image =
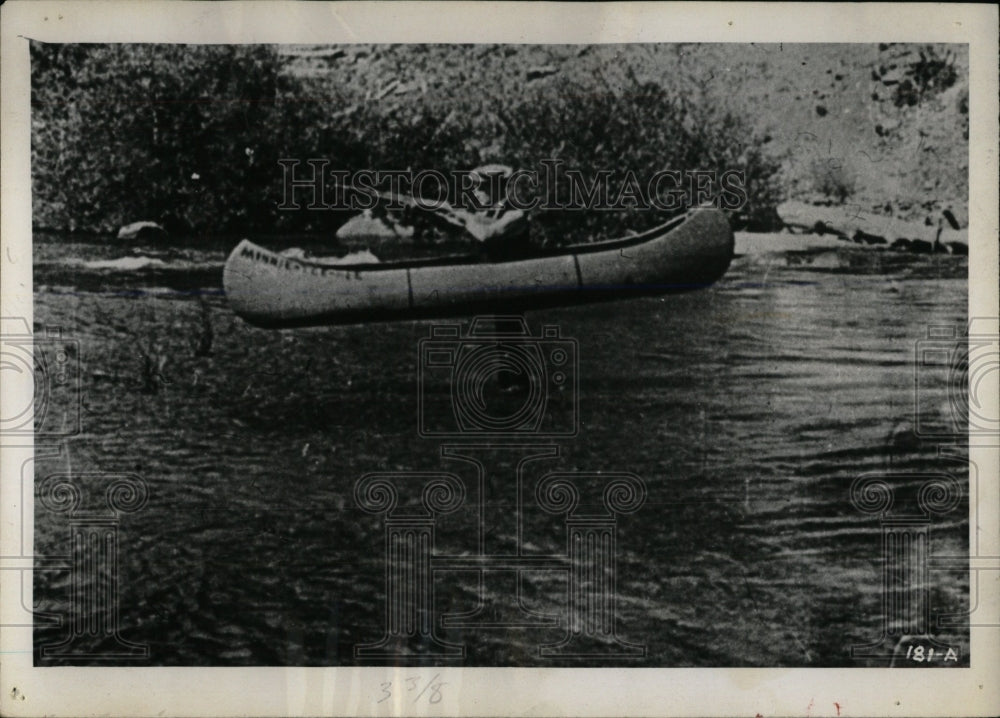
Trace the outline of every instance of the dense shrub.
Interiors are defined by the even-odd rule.
[[[824,157],[812,161],[809,165],[810,178],[812,183],[812,189],[826,200],[842,204],[855,193],[857,184],[856,174],[840,158]]]
[[[181,227],[230,229],[256,221],[265,183],[273,179],[274,170],[257,160],[254,149],[271,143],[278,67],[273,50],[266,47],[158,45],[53,45],[34,42],[32,46],[32,149],[35,226],[56,229],[108,231],[127,221],[168,218]]]
[[[514,166],[537,168],[543,160],[558,160],[591,182],[603,171],[609,173],[607,185],[612,196],[627,189],[630,172],[644,193],[644,199],[651,201],[648,182],[657,172],[668,170],[682,173],[683,208],[695,205],[688,173],[696,171],[715,174],[715,181],[705,176],[709,195],[719,196],[718,178],[728,170],[742,171],[748,193],[748,203],[733,213],[736,226],[762,225],[780,199],[775,177],[779,166],[762,155],[759,140],[738,117],[691,103],[683,94],[672,94],[657,84],[631,79],[621,89],[563,80],[533,91],[511,108],[498,100],[493,110],[500,123],[501,150],[498,155]],[[552,244],[584,235],[593,238],[612,236],[627,230],[641,231],[667,219],[677,212],[658,208],[593,211],[582,211],[580,205],[538,213],[535,222],[542,240]],[[569,178],[560,175],[554,191],[561,202],[573,203]]]
[[[959,77],[955,65],[955,57],[950,49],[941,54],[932,46],[928,45],[918,52],[919,59],[909,64],[905,71],[905,77],[894,89],[893,100],[896,107],[915,106],[926,97],[939,93],[953,86]]]
[[[761,144],[741,118],[698,103],[627,71],[613,84],[604,79],[556,78],[517,89],[482,82],[472,91],[444,83],[400,97],[371,92],[380,79],[359,73],[367,81],[343,86],[283,72],[285,61],[270,46],[58,45],[32,43],[32,135],[35,224],[41,228],[106,232],[135,219],[167,220],[182,230],[203,233],[328,231],[347,218],[347,212],[277,211],[282,198],[280,158],[327,158],[334,169],[432,169],[446,172],[494,161],[535,171],[543,160],[558,160],[587,179],[609,170],[609,187],[619,188],[630,169],[643,184],[657,170],[743,170],[749,202],[732,213],[737,225],[765,226],[779,200],[776,162],[761,153]],[[533,213],[534,238],[546,243],[604,237],[645,228],[666,218],[664,211],[579,211],[568,209]],[[463,62],[464,47],[444,52],[445,62]],[[397,72],[407,72],[403,55]]]

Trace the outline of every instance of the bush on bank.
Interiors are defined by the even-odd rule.
[[[434,169],[444,173],[497,161],[518,168],[537,169],[543,160],[558,160],[590,179],[603,170],[611,170],[610,187],[618,187],[629,169],[642,181],[659,170],[743,171],[748,203],[732,215],[738,226],[766,227],[780,198],[777,162],[761,153],[761,144],[743,120],[633,76],[617,85],[560,76],[513,93],[506,89],[442,96],[424,92],[386,98],[289,74],[274,46],[32,44],[32,167],[34,226],[39,229],[106,233],[139,218],[162,221],[172,232],[204,234],[332,231],[351,214],[343,211],[282,211],[282,158],[329,159],[331,169]],[[674,212],[660,210],[578,211],[570,209],[533,212],[533,232],[545,243],[606,237],[651,226]]]
[[[245,150],[269,139],[277,81],[277,65],[270,49],[219,46],[43,44],[32,42],[32,154],[35,227],[49,229],[108,233],[124,223],[140,219],[165,219],[183,227],[224,230],[261,220],[259,205],[268,198],[262,190],[271,179],[272,169],[254,165]]]

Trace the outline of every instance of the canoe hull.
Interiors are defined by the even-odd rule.
[[[453,316],[480,313],[507,313],[546,307],[699,289],[710,285],[725,273],[733,256],[733,234],[723,213],[705,208],[634,238],[562,249],[562,253],[503,262],[435,264],[431,261],[365,265],[327,265],[281,256],[245,240],[233,250],[224,268],[223,283],[228,300],[235,313],[257,326],[290,327]]]

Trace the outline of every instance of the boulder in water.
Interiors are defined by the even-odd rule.
[[[968,230],[954,228],[959,223],[953,212],[946,210],[937,223],[915,222],[859,211],[855,208],[810,206],[800,202],[788,201],[776,208],[786,227],[822,235],[828,233],[866,245],[889,245],[890,249],[920,253],[949,252],[953,254],[962,254],[960,245],[968,246]]]
[[[165,266],[165,262],[156,258],[144,256],[131,256],[116,259],[87,261],[83,264],[89,269],[99,269],[123,271],[135,271],[150,267],[160,267]]]
[[[161,240],[166,238],[168,234],[162,226],[154,222],[148,221],[138,221],[124,226],[119,229],[117,236],[119,240],[131,241],[136,240],[142,241],[153,240]]]
[[[554,65],[545,65],[529,68],[526,72],[526,79],[530,81],[546,77],[557,73],[560,70]]]

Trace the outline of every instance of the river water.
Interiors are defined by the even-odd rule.
[[[452,472],[466,484],[466,502],[436,522],[435,557],[467,558],[483,552],[506,558],[554,556],[566,551],[566,517],[540,511],[532,487],[547,472],[584,473],[593,484],[614,473],[631,473],[644,484],[645,503],[614,518],[616,577],[609,603],[615,637],[604,644],[634,647],[618,658],[541,656],[538,646],[559,644],[570,624],[569,572],[555,567],[483,572],[439,562],[432,575],[434,631],[442,642],[464,646],[464,657],[435,660],[450,665],[823,666],[888,665],[850,652],[853,645],[875,642],[884,630],[882,524],[851,503],[851,485],[860,475],[883,475],[896,493],[895,517],[920,514],[915,495],[927,475],[950,475],[967,488],[968,465],[961,451],[940,452],[941,441],[916,434],[918,412],[949,412],[948,376],[915,360],[932,327],[966,325],[967,258],[854,249],[738,256],[726,276],[710,290],[525,313],[532,336],[552,324],[575,360],[579,391],[552,395],[558,423],[578,412],[578,434],[508,446],[449,449],[467,459],[441,456],[446,439],[419,436],[421,410],[429,426],[453,420],[432,401],[420,405],[421,345],[434,323],[426,321],[280,331],[254,329],[229,312],[217,281],[226,247],[182,249],[130,271],[80,263],[123,255],[106,244],[38,236],[35,248],[35,328],[58,326],[79,357],[80,433],[40,444],[35,485],[51,475],[67,474],[100,499],[111,475],[135,475],[149,493],[145,506],[117,517],[118,637],[99,630],[78,638],[92,660],[133,665],[323,665],[381,663],[355,652],[385,634],[386,560],[383,517],[359,509],[354,485],[370,472]],[[66,616],[71,587],[94,574],[68,570],[73,518],[36,502],[35,554],[54,561],[34,575],[36,610]],[[967,572],[934,568],[909,593],[923,597],[934,620],[969,610]],[[964,494],[957,508],[913,525],[930,536],[931,559],[968,556],[968,504]],[[42,656],[40,648],[63,640],[67,629],[38,622],[35,630],[37,664],[73,663],[73,658]],[[935,636],[967,662],[968,630],[959,618]],[[446,396],[448,377],[439,372],[424,382],[425,399]],[[54,392],[47,411],[65,414],[74,396]],[[120,657],[122,640],[147,648],[136,657]],[[890,626],[891,645],[910,627]],[[469,454],[485,467],[479,480]]]

